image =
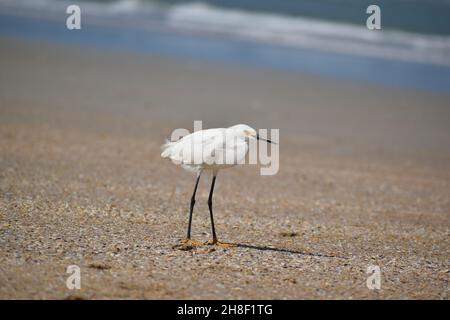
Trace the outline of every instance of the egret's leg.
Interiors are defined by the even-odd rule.
[[[210,215],[212,229],[212,233],[213,237],[212,243],[215,244],[217,243],[217,238],[215,230],[213,214],[212,205],[212,198],[214,190],[215,182],[216,178],[216,174],[213,174],[213,177],[210,192],[208,199],[208,204]]]
[[[236,245],[235,244],[218,241],[215,230],[213,214],[212,205],[212,200],[214,189],[216,177],[216,173],[213,173],[213,179],[212,181],[210,193],[208,199],[208,205],[210,213],[211,224],[212,228],[212,233],[213,237],[212,241],[208,241],[204,244],[211,245],[215,245],[220,246],[226,248],[235,247]]]
[[[201,172],[200,171],[197,175],[197,178],[192,196],[191,198],[190,207],[189,221],[187,235],[186,243],[199,244],[190,239],[191,233],[191,227],[192,221],[193,211],[195,204],[195,199],[196,193],[200,178],[201,174]]]

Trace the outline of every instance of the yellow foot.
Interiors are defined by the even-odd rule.
[[[214,240],[210,240],[204,243],[206,245],[216,245],[223,248],[227,248],[236,247],[237,245],[232,243],[222,242],[216,239]]]
[[[188,246],[199,246],[203,245],[203,243],[195,240],[189,239],[183,239],[182,241],[181,239],[181,244]]]

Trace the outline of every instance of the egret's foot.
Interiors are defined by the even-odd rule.
[[[224,248],[228,248],[235,247],[238,245],[231,243],[223,242],[216,240],[218,239],[212,239],[214,240],[210,240],[204,243],[206,245],[215,245]]]
[[[182,241],[181,239],[181,244],[188,246],[199,246],[203,245],[203,243],[195,240],[189,239],[183,239]]]

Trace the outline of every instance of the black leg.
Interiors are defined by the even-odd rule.
[[[191,232],[191,228],[193,212],[194,207],[195,203],[195,197],[197,189],[201,174],[201,172],[199,172],[197,176],[197,178],[194,190],[191,198],[190,207],[189,221],[187,235],[187,239],[190,239]]]
[[[214,173],[213,177],[210,192],[208,199],[208,207],[209,207],[211,223],[212,227],[213,243],[215,243],[217,242],[217,238],[215,230],[213,214],[212,205],[212,198],[214,190],[216,176]]]

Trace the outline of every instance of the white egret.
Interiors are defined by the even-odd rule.
[[[247,125],[239,124],[228,128],[219,128],[195,131],[194,133],[187,135],[175,142],[166,142],[162,147],[161,157],[171,159],[174,163],[180,165],[184,168],[197,174],[197,178],[191,199],[187,237],[183,242],[192,245],[199,245],[200,243],[191,239],[191,225],[196,193],[201,174],[205,170],[212,171],[212,182],[208,199],[208,204],[212,229],[212,241],[208,241],[207,244],[229,246],[229,244],[223,243],[218,241],[215,230],[212,206],[212,198],[217,174],[219,170],[233,166],[242,163],[249,149],[249,142],[251,139],[262,140],[272,144],[274,142],[260,137],[256,130]]]

